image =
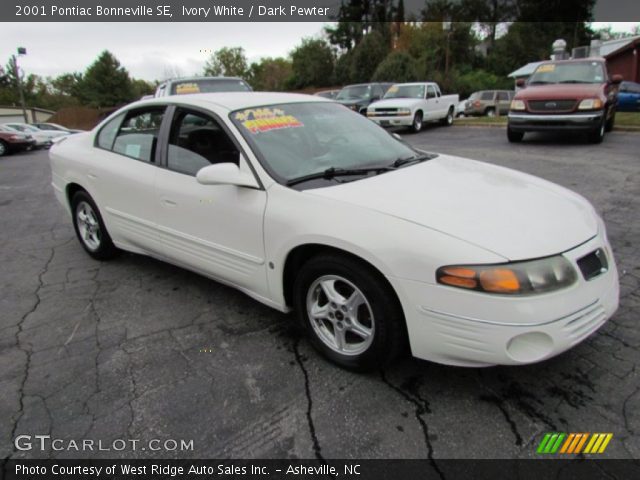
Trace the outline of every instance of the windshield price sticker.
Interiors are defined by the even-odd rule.
[[[194,83],[184,83],[182,84],[178,84],[176,87],[176,94],[185,94],[200,93],[200,90],[198,84]]]
[[[553,72],[555,69],[555,64],[544,64],[546,65],[542,65],[537,68],[536,73],[538,73]]]
[[[260,108],[258,109],[251,109],[236,113],[234,119],[241,121],[243,126],[252,133],[255,134],[276,129],[280,129],[300,127],[305,125],[292,115],[288,115],[281,109]]]

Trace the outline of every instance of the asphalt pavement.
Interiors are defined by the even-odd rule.
[[[532,136],[520,145],[510,145],[502,128],[432,127],[404,139],[427,150],[464,156],[521,170],[574,189],[592,202],[605,219],[621,276],[622,297],[619,312],[598,332],[577,347],[553,359],[532,366],[471,369],[448,367],[405,357],[382,372],[357,374],[339,369],[321,358],[292,326],[293,317],[273,311],[241,293],[190,272],[138,255],[126,254],[111,262],[95,262],[79,247],[69,219],[53,197],[47,152],[24,153],[0,158],[0,414],[0,458],[135,458],[432,458],[533,458],[539,440],[545,432],[612,432],[614,436],[604,455],[608,458],[640,458],[640,331],[638,327],[640,307],[640,134],[610,133],[602,145],[588,145],[580,138]],[[90,439],[112,447],[115,439],[137,439],[139,449],[87,451],[41,449],[15,450],[13,439],[20,435],[46,435],[69,442]],[[193,442],[191,449],[151,450],[145,447],[151,439]]]

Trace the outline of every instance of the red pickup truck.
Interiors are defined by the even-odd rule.
[[[527,131],[584,131],[592,143],[601,143],[605,134],[613,128],[617,98],[617,85],[622,81],[622,77],[618,75],[609,76],[604,58],[587,58],[558,61],[551,61],[540,64],[526,82],[519,80],[517,84],[520,88],[511,103],[508,118],[507,137],[510,142],[520,142]]]

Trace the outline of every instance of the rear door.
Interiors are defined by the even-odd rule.
[[[253,174],[233,136],[220,118],[207,111],[184,107],[172,108],[172,121],[163,145],[163,168],[159,170],[156,179],[156,207],[158,211],[158,230],[165,255],[175,262],[209,276],[255,292],[262,296],[267,296],[263,238],[263,218],[268,196],[264,190],[230,185],[201,185],[196,179],[197,172],[203,167],[217,163],[234,163],[241,169]]]
[[[508,113],[509,108],[510,104],[510,99],[509,92],[505,91],[498,91],[496,97],[497,106],[497,110],[500,115],[504,115]]]
[[[432,85],[427,85],[426,92],[426,96],[427,110],[425,118],[429,120],[434,120],[440,118],[439,116],[440,112],[439,97],[435,87]]]

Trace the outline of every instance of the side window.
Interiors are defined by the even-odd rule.
[[[211,164],[222,163],[230,163],[239,164],[239,152],[229,137],[216,120],[209,116],[198,112],[189,111],[180,109],[176,111],[172,125],[168,148],[167,165],[169,169],[177,172],[195,176],[200,169]]]
[[[492,101],[494,98],[495,92],[493,91],[484,91],[486,92],[482,92],[481,97],[480,99],[484,101]]]
[[[102,149],[111,150],[117,133],[121,123],[124,115],[118,115],[107,123],[100,131],[97,138],[97,146]]]
[[[427,89],[427,99],[436,98],[436,92],[433,86],[428,86]]]
[[[164,114],[164,108],[160,108],[155,107],[142,110],[136,110],[127,114],[119,130],[114,143],[113,151],[142,161],[151,163],[155,162],[155,155],[160,127]]]
[[[499,101],[509,101],[509,94],[506,92],[498,92],[497,99]]]

